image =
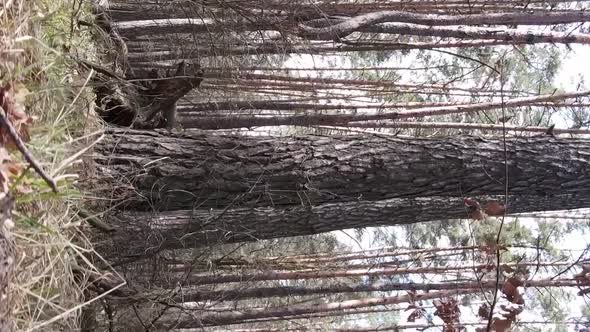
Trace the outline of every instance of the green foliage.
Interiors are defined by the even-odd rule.
[[[566,304],[570,301],[574,300],[569,293],[558,290],[539,289],[534,296],[528,297],[526,305],[529,310],[534,310],[546,321],[550,323],[545,326],[541,325],[533,327],[535,331],[552,332],[564,332],[569,331],[569,326],[565,323],[568,319],[568,314]],[[530,331],[529,327],[524,325],[515,328],[515,331]]]

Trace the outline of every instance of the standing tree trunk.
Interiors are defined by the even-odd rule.
[[[269,117],[243,116],[201,117],[188,117],[184,119],[183,124],[186,128],[219,129],[267,126],[278,126],[282,125],[303,126],[326,125],[336,125],[345,126],[359,121],[394,120],[452,114],[467,113],[511,107],[529,106],[536,103],[549,102],[556,102],[589,95],[590,91],[582,91],[573,93],[555,94],[495,101],[479,103],[428,107],[403,111],[391,111],[375,114],[313,114]]]
[[[477,25],[487,24],[492,25],[529,25],[574,23],[587,21],[590,17],[588,13],[584,11],[561,13],[489,13],[474,15],[442,15],[418,14],[405,11],[378,11],[340,20],[336,20],[328,23],[329,25],[325,27],[314,27],[303,24],[299,24],[300,35],[315,39],[326,39],[343,38],[358,30],[368,26],[389,22],[414,24],[432,26]]]
[[[475,289],[465,289],[450,291],[442,291],[419,294],[413,294],[385,297],[366,298],[357,300],[349,300],[322,304],[302,305],[295,305],[279,307],[233,311],[228,313],[208,314],[199,315],[199,319],[195,319],[191,314],[176,314],[173,320],[158,322],[156,326],[162,328],[175,328],[179,329],[196,328],[200,328],[208,326],[222,326],[226,325],[239,324],[249,320],[272,317],[283,317],[315,313],[330,312],[336,312],[348,309],[353,309],[395,304],[406,303],[412,301],[421,301],[430,299],[443,298],[460,295],[478,293],[482,290],[476,287]]]
[[[213,275],[208,274],[202,275],[185,275],[192,270],[188,267],[184,273],[173,272],[166,275],[168,284],[163,284],[166,286],[183,283],[192,285],[221,284],[246,281],[250,282],[259,281],[298,280],[312,280],[346,277],[366,277],[373,276],[377,277],[398,275],[419,274],[438,274],[453,273],[459,271],[463,271],[466,273],[486,273],[496,270],[495,264],[466,264],[468,265],[448,266],[398,267],[384,267],[357,269],[350,269],[346,267],[339,269],[332,269],[328,270],[318,269],[310,269],[290,271],[271,271],[249,272],[229,273],[221,273]],[[568,266],[572,263],[554,262],[528,263],[508,263],[500,265],[499,270],[509,270],[516,267],[531,267],[540,266],[545,267]]]
[[[348,293],[407,291],[421,291],[428,292],[436,290],[481,289],[493,289],[497,287],[496,279],[489,280],[457,282],[423,283],[404,282],[406,283],[390,282],[379,284],[367,284],[363,283],[353,284],[340,283],[333,285],[316,287],[304,286],[291,286],[257,287],[249,285],[233,289],[211,290],[201,287],[185,289],[182,293],[174,295],[169,301],[175,304],[203,301],[235,301],[256,298],[306,296]],[[588,286],[588,283],[573,279],[540,279],[526,281],[525,287],[577,287]],[[114,303],[131,303],[137,299],[141,301],[148,301],[148,299],[157,299],[169,298],[170,289],[164,289],[131,297],[113,298]]]
[[[570,195],[572,200],[585,203],[590,194],[590,139],[557,139],[549,137],[515,137],[504,140],[472,137],[455,137],[440,139],[393,138],[370,135],[324,137],[311,135],[296,137],[269,137],[187,134],[112,129],[106,139],[101,142],[94,159],[98,170],[93,186],[116,198],[127,198],[127,207],[142,210],[155,210],[230,208],[272,206],[313,206],[333,202],[355,202],[437,196],[442,197],[457,197],[487,195],[503,195],[505,191],[505,172],[508,171],[508,191],[511,196],[540,196],[549,199],[554,196]],[[124,179],[132,179],[127,185],[116,181],[119,176]]]
[[[302,206],[283,208],[250,208],[166,211],[154,213],[150,212],[116,211],[108,218],[112,231],[96,244],[102,253],[115,259],[125,259],[129,257],[149,256],[162,250],[203,247],[223,243],[246,242],[268,239],[315,234],[343,229],[395,225],[429,221],[469,218],[461,197],[444,197],[438,196],[425,198],[399,198],[377,201],[358,201],[338,203],[329,203],[311,207]],[[590,206],[590,195],[571,194],[570,195],[536,196],[510,196],[508,213],[518,213],[536,211],[572,209]],[[500,196],[486,199],[502,200]]]

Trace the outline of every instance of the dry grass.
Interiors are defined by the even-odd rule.
[[[55,1],[51,0],[0,0],[0,84],[4,85],[8,83],[18,87],[25,97],[21,102],[25,104],[27,113],[37,117],[31,129],[31,139],[27,145],[43,166],[58,182],[59,194],[52,193],[49,187],[32,171],[28,171],[14,185],[17,207],[13,218],[15,225],[13,232],[17,241],[16,272],[14,281],[10,286],[10,298],[18,331],[72,331],[77,329],[79,317],[84,301],[83,281],[75,280],[73,270],[83,270],[86,274],[99,272],[86,257],[92,250],[78,227],[85,222],[77,214],[77,207],[82,204],[83,194],[77,188],[77,171],[81,164],[79,151],[98,139],[97,135],[89,133],[98,128],[91,115],[92,95],[88,85],[90,74],[77,74],[70,55],[86,58],[93,50],[89,35],[76,26],[77,18],[87,15],[87,10],[76,0]]]

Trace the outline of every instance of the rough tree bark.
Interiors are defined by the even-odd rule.
[[[371,42],[345,45],[320,43],[304,43],[292,45],[287,45],[274,42],[258,42],[247,45],[228,46],[218,44],[205,47],[199,46],[188,46],[178,50],[171,50],[169,45],[163,43],[152,45],[149,52],[145,52],[145,45],[129,42],[129,61],[133,63],[142,62],[165,61],[181,59],[197,59],[214,56],[249,55],[278,54],[282,55],[289,54],[315,54],[345,52],[408,50],[420,49],[425,50],[449,48],[468,48],[487,47],[505,45],[513,45],[513,41],[493,40],[469,40],[467,41],[435,42],[416,42],[410,43],[388,42]]]
[[[545,196],[571,195],[576,204],[585,204],[590,192],[590,139],[557,139],[549,137],[519,137],[507,138],[505,143],[500,139],[487,139],[475,137],[454,137],[439,139],[396,138],[371,135],[325,137],[310,135],[295,137],[267,137],[168,133],[164,131],[147,131],[111,129],[108,136],[99,144],[94,158],[97,174],[89,183],[113,198],[127,199],[127,207],[142,210],[164,210],[285,206],[301,206],[306,207],[335,202],[355,202],[437,196],[456,197],[487,195],[503,195],[506,169],[509,176],[509,190],[510,195]],[[116,178],[130,179],[130,183],[122,183]]]
[[[558,43],[575,43],[588,44],[590,41],[588,34],[572,34],[555,32],[539,33],[528,31],[522,31],[515,29],[482,28],[466,26],[456,27],[436,27],[411,24],[387,23],[361,28],[359,28],[359,32],[405,35],[435,37],[466,39],[487,39],[511,41],[516,44]]]
[[[554,134],[563,134],[586,135],[590,134],[590,129],[581,129],[559,128],[531,126],[516,126],[508,124],[467,123],[453,122],[397,122],[355,122],[349,123],[349,127],[360,128],[409,128],[432,129],[458,129],[484,131],[498,131],[500,132],[505,130],[509,132],[530,132]],[[336,128],[347,129],[348,127],[338,127]]]
[[[291,269],[298,266],[302,268],[308,267],[313,268],[320,265],[331,266],[351,261],[370,261],[370,264],[381,264],[375,261],[378,258],[387,258],[394,261],[397,264],[402,262],[415,260],[418,254],[423,259],[432,259],[440,257],[444,257],[460,255],[466,250],[486,251],[490,250],[491,246],[479,246],[473,245],[469,246],[443,247],[414,249],[404,249],[397,247],[387,246],[349,252],[340,252],[334,251],[333,254],[320,253],[297,255],[254,257],[245,256],[227,257],[216,259],[211,261],[212,266],[220,267],[223,266],[244,267],[257,265],[277,269],[284,269],[279,266],[285,266],[285,269]],[[192,261],[179,259],[167,260],[170,264],[186,266],[193,265]],[[398,259],[393,257],[408,256],[413,258]]]
[[[179,329],[188,328],[199,328],[209,326],[221,326],[225,325],[238,324],[248,320],[271,317],[283,317],[321,312],[331,312],[343,310],[404,303],[411,301],[421,301],[429,299],[442,298],[466,294],[471,294],[481,292],[480,288],[474,289],[463,289],[451,291],[442,291],[419,294],[412,294],[396,296],[367,298],[358,300],[350,300],[321,304],[308,304],[256,309],[242,310],[225,313],[200,315],[199,319],[195,319],[192,314],[176,315],[173,320],[163,320],[155,325],[161,328],[175,328]]]
[[[573,98],[588,96],[590,91],[582,91],[573,93],[551,94],[529,97],[515,98],[504,100],[469,104],[451,105],[421,108],[402,111],[391,111],[375,114],[308,114],[285,116],[263,117],[238,115],[213,117],[209,116],[201,116],[187,117],[183,119],[183,127],[188,128],[212,129],[247,128],[262,126],[278,126],[283,125],[302,126],[325,125],[345,126],[352,122],[384,120],[395,120],[437,115],[442,115],[473,112],[510,107],[518,107],[547,102],[558,102]]]
[[[398,275],[419,274],[439,274],[454,273],[458,271],[463,271],[467,273],[478,273],[483,274],[491,272],[495,273],[496,265],[487,263],[489,264],[471,264],[454,266],[418,267],[381,267],[358,269],[348,269],[348,267],[343,267],[340,269],[327,270],[323,269],[307,269],[296,271],[269,271],[228,273],[208,274],[189,274],[191,271],[190,267],[183,272],[162,273],[162,279],[153,279],[153,284],[169,288],[179,284],[193,285],[222,284],[236,282],[242,282],[292,280],[312,280],[345,277],[368,277],[373,276],[377,277]],[[511,270],[516,267],[533,267],[537,266],[546,267],[555,267],[559,266],[566,267],[572,265],[571,263],[557,262],[542,262],[540,263],[530,262],[528,263],[507,263],[500,266],[499,270]]]
[[[523,3],[517,3],[513,1],[492,1],[488,0],[454,1],[447,0],[443,3],[431,2],[407,2],[403,1],[371,3],[347,3],[326,1],[322,2],[306,3],[287,1],[276,1],[236,2],[231,8],[238,11],[242,17],[258,17],[264,15],[277,20],[299,22],[335,16],[342,16],[346,17],[384,10],[401,10],[409,12],[456,14],[461,12],[478,13],[495,11],[510,12],[534,12],[539,13],[556,11],[557,8],[549,7],[549,4],[555,4],[565,1],[546,1],[534,0]],[[197,3],[193,1],[184,0],[171,2],[143,2],[111,1],[109,8],[115,20],[122,21],[187,18],[199,17],[208,12],[213,12],[217,9],[223,9],[213,3]]]
[[[334,313],[346,310],[361,309],[417,301],[455,296],[465,294],[476,294],[482,292],[480,287],[473,289],[462,289],[450,291],[438,291],[427,293],[382,297],[374,297],[355,300],[349,300],[320,304],[299,304],[265,308],[256,308],[248,309],[241,307],[234,310],[217,312],[213,311],[200,311],[194,308],[188,310],[174,306],[168,306],[162,302],[137,304],[133,310],[130,306],[120,306],[117,310],[114,325],[121,328],[116,331],[170,331],[178,329],[196,329],[208,326],[221,326],[252,322],[268,318],[281,318],[294,317],[302,315],[313,315],[319,313]]]
[[[259,298],[301,296],[321,295],[345,293],[371,292],[412,291],[454,290],[461,289],[493,289],[498,286],[496,280],[491,279],[471,282],[414,283],[410,282],[402,283],[390,282],[382,284],[341,284],[318,287],[292,286],[258,287],[245,286],[240,288],[219,290],[211,290],[202,287],[185,289],[181,294],[176,294],[171,298],[167,295],[171,293],[170,289],[161,290],[128,297],[111,297],[115,303],[131,303],[140,299],[144,300],[149,299],[161,299],[168,298],[171,303],[182,303],[204,301],[235,301],[254,298]],[[588,282],[571,279],[539,279],[526,281],[525,287],[578,287],[588,286]]]
[[[399,198],[377,201],[357,201],[337,203],[328,203],[310,207],[301,206],[297,207],[275,208],[270,207],[198,210],[185,210],[157,212],[118,211],[107,217],[113,230],[101,240],[97,239],[96,245],[103,254],[117,260],[150,255],[165,249],[194,248],[223,243],[246,242],[283,237],[307,235],[344,229],[406,224],[411,223],[464,218],[468,217],[462,198],[438,196],[425,198]],[[536,211],[571,209],[590,206],[590,195],[576,194],[539,196],[523,195],[510,197],[508,213],[516,213]],[[502,200],[502,197],[487,197],[487,199]]]
[[[310,38],[321,39],[337,39],[342,38],[362,28],[377,24],[391,22],[416,24],[430,26],[480,25],[545,25],[584,22],[590,20],[590,16],[586,11],[568,12],[542,13],[489,13],[473,15],[439,15],[414,13],[403,11],[380,11],[359,15],[352,18],[339,20],[335,20],[334,24],[319,28],[310,26],[303,24],[299,24],[300,34]]]
[[[301,25],[300,32],[301,37],[314,40],[332,40],[336,38],[342,38],[354,32],[374,33],[466,39],[483,39],[504,40],[519,44],[552,43],[578,43],[587,44],[590,39],[586,34],[572,33],[523,31],[515,29],[482,28],[466,26],[454,27],[437,27],[430,24],[423,25],[419,24],[388,23],[382,24],[372,23],[361,26],[352,25],[346,28],[336,28],[357,18],[353,18],[348,20],[340,19],[329,20],[325,19],[318,19],[314,23],[325,26],[321,28],[309,26],[305,23]],[[251,21],[245,20],[233,22],[229,20],[224,20],[209,18],[182,18],[155,20],[136,20],[116,23],[115,27],[121,34],[131,39],[142,36],[151,35],[194,33],[206,33],[221,32],[231,30],[243,32],[248,31],[275,30],[285,32],[285,21],[271,17],[265,17],[258,21]],[[550,18],[557,21],[555,16],[536,13],[536,17]],[[542,24],[541,19],[532,24],[529,20],[523,20],[533,25]],[[433,17],[430,21],[435,21],[435,15],[419,15],[426,17]],[[579,20],[589,20],[589,14]],[[479,17],[489,17],[489,14],[483,14]],[[294,26],[296,22],[292,21],[288,23]],[[326,31],[316,34],[312,31]],[[565,14],[560,13],[561,16],[567,16],[572,14]],[[569,17],[562,21],[570,21]],[[514,24],[519,24],[517,19]],[[573,22],[579,22],[573,18]]]

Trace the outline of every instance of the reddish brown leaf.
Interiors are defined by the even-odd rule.
[[[453,331],[448,328],[453,328],[454,324],[458,323],[461,313],[458,304],[457,300],[453,299],[449,299],[445,300],[434,300],[433,303],[436,309],[434,315],[440,317],[447,326],[448,324],[446,331]],[[445,328],[442,329],[445,330]]]
[[[7,193],[9,188],[9,183],[11,178],[19,174],[21,170],[20,166],[12,161],[8,153],[4,148],[0,147],[0,189],[3,193]]]
[[[456,332],[458,331],[453,324],[444,324],[443,327],[442,332]]]
[[[494,319],[492,320],[491,329],[492,331],[501,332],[508,331],[513,323],[515,322],[516,318],[524,309],[524,299],[517,289],[525,284],[522,280],[516,277],[509,277],[504,283],[502,287],[502,298],[510,302],[508,305],[504,304],[499,305],[500,311],[494,314]],[[484,316],[486,320],[489,315],[489,310],[488,315]],[[485,313],[482,309],[482,314]]]
[[[15,90],[10,84],[4,87],[0,87],[0,105],[5,112],[5,114],[17,133],[23,141],[27,141],[29,139],[28,128],[32,122],[32,118],[25,113],[24,108],[18,101],[15,94],[23,95],[24,93]],[[0,143],[7,148],[12,149],[14,148],[14,143],[11,137],[7,133],[5,128],[1,127],[0,130]],[[27,91],[23,86],[20,90]]]
[[[517,299],[518,300],[522,298],[517,288],[523,286],[523,282],[519,279],[516,277],[509,277],[504,283],[502,287],[502,292],[510,302],[517,303],[518,303]]]
[[[489,306],[485,303],[483,303],[478,309],[478,316],[483,319],[488,319],[489,317],[489,310],[490,310]]]
[[[492,216],[503,216],[506,210],[505,206],[502,204],[496,201],[493,201],[486,203],[483,209],[486,214]]]
[[[494,319],[491,330],[497,332],[502,332],[507,331],[510,327],[512,323],[512,321],[508,320],[504,320]]]
[[[495,317],[492,323],[492,331],[507,331],[515,321],[517,316],[524,310],[524,305],[512,306],[500,305],[500,309],[502,310],[502,317]]]

